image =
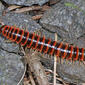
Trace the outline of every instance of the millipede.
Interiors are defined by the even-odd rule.
[[[39,51],[43,53],[45,53],[51,55],[56,55],[56,57],[60,57],[60,58],[69,60],[78,61],[76,60],[80,61],[84,61],[85,59],[85,50],[84,48],[80,48],[76,46],[76,47],[73,46],[66,43],[67,44],[63,44],[62,42],[53,41],[50,39],[46,39],[45,36],[41,37],[38,35],[36,34],[35,36],[35,33],[29,33],[28,31],[21,29],[19,29],[19,28],[7,25],[2,25],[0,28],[0,32],[3,36],[12,41],[18,43],[16,44],[21,44],[21,46],[25,46],[25,47],[34,49]]]

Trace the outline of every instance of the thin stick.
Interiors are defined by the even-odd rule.
[[[34,80],[32,76],[32,75],[31,71],[29,77],[30,78],[32,85],[36,85]]]
[[[44,15],[41,14],[39,15],[33,16],[32,18],[33,20],[37,20],[42,19],[40,18]]]
[[[17,85],[21,85],[19,84],[23,81],[26,71],[26,63],[25,65],[25,69],[22,77],[18,83]]]
[[[56,66],[57,62],[55,61],[57,61],[57,57],[55,55],[54,58],[54,83],[53,81],[54,85],[56,85]],[[55,41],[57,41],[57,33],[55,33]]]
[[[20,9],[15,10],[14,12],[16,13],[20,13],[29,11],[38,10],[39,10],[43,7],[37,6],[33,6],[29,7],[24,7]]]
[[[28,52],[22,52],[26,55],[23,57],[25,57],[27,62],[29,65],[31,72],[33,72],[35,75],[39,84],[40,85],[49,85],[49,83],[46,77],[46,75],[43,67],[39,61],[39,58],[37,56],[37,52],[36,51],[34,52],[29,51],[31,52],[26,51]],[[33,82],[32,81],[32,83],[33,83]]]
[[[9,6],[6,10],[6,12],[16,9],[21,7],[22,6],[13,5]]]
[[[28,53],[27,57],[28,55],[28,59],[27,60],[29,64],[29,68],[30,66],[32,73],[33,71],[35,75],[39,84],[40,85],[49,85],[47,80],[45,72],[43,68],[43,67],[39,61],[39,57],[38,59],[36,52],[33,53],[32,52],[30,56]]]

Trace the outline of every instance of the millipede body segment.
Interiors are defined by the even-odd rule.
[[[38,35],[33,34],[35,33],[30,33],[27,31],[25,31],[22,29],[17,28],[12,26],[4,25],[0,27],[0,33],[2,33],[2,35],[12,41],[18,43],[16,44],[21,44],[21,45],[26,47],[29,48],[36,49],[41,52],[51,55],[56,55],[58,57],[65,59],[72,60],[77,61],[75,60],[84,61],[85,59],[85,49],[83,48],[73,47],[72,45],[64,44],[61,42],[60,43],[55,41],[53,41],[50,39],[45,39],[45,36],[41,37]]]

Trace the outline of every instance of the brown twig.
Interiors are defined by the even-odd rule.
[[[29,77],[32,84],[32,85],[36,85],[34,80],[32,76],[32,75],[31,71]]]
[[[48,80],[47,80],[45,72],[41,64],[37,55],[37,52],[31,53],[28,54],[28,52],[26,53],[27,55],[27,61],[29,64],[29,68],[30,66],[32,73],[33,71],[35,75],[39,84],[40,85],[49,85]]]
[[[53,5],[61,1],[62,0],[50,0],[49,3],[51,5]]]
[[[44,15],[41,14],[39,15],[33,16],[32,18],[33,20],[37,20],[42,19],[40,18]]]
[[[61,79],[57,73],[56,74],[55,72],[56,78],[57,80],[62,82],[63,84],[64,85],[69,85],[67,84]],[[53,71],[49,69],[45,69],[45,71],[47,71],[53,74],[55,73],[53,72]],[[57,83],[56,85],[58,85]],[[61,83],[61,85],[62,85],[62,84]]]
[[[25,53],[24,51],[25,59],[26,57],[27,62],[29,65],[31,72],[33,72],[36,77],[39,84],[40,85],[49,85],[49,83],[46,77],[46,75],[43,67],[40,62],[36,51],[34,52],[30,52],[32,51],[28,52],[28,49]]]
[[[15,10],[14,12],[16,13],[20,13],[30,11],[39,10],[43,7],[37,6],[32,6],[30,7],[24,7],[20,9]]]
[[[51,8],[51,7],[47,5],[43,5],[42,7],[42,11],[45,11]]]
[[[9,6],[6,10],[11,11],[15,9],[20,8],[22,6],[13,5]]]

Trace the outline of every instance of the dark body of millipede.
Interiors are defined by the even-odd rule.
[[[40,35],[35,35],[35,33],[30,33],[27,31],[25,31],[22,29],[17,28],[12,26],[4,25],[0,27],[0,33],[2,33],[2,35],[12,41],[17,43],[18,44],[22,44],[20,45],[24,46],[28,48],[31,48],[36,50],[36,49],[41,52],[44,53],[51,55],[57,55],[55,56],[59,57],[63,59],[66,59],[76,61],[76,60],[83,61],[85,60],[85,50],[84,48],[74,47],[73,46],[66,43],[67,44],[64,44],[61,42],[52,41],[51,39],[45,39],[44,35],[43,37],[38,36]]]

